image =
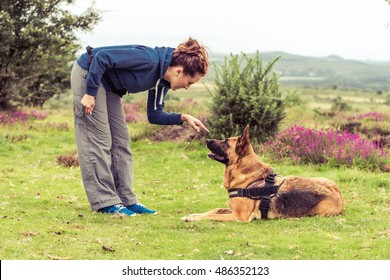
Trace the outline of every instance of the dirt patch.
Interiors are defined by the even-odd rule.
[[[72,154],[73,155],[61,155],[57,157],[57,163],[63,166],[68,167],[75,167],[79,166],[79,162],[77,154],[76,155]]]
[[[162,128],[157,131],[152,135],[151,140],[159,142],[160,141],[168,141],[183,142],[187,142],[195,140],[201,141],[205,141],[207,137],[207,133],[202,130],[199,133],[187,125],[173,125],[171,126],[162,126]]]

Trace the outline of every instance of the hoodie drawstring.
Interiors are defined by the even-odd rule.
[[[160,79],[158,79],[155,87],[155,95],[154,106],[154,110],[157,110],[157,104],[160,105],[162,105],[164,98],[164,93],[165,87],[162,87],[159,103],[157,103],[158,91],[158,87],[160,83]]]
[[[154,110],[157,110],[157,100],[158,90],[158,86],[160,82],[160,79],[158,79],[155,87],[155,95],[154,106]]]

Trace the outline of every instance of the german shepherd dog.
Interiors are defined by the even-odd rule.
[[[229,192],[228,208],[218,208],[205,213],[197,214],[191,214],[181,219],[185,221],[209,220],[222,221],[238,221],[249,222],[255,219],[261,219],[294,218],[306,216],[332,216],[341,214],[344,204],[342,193],[335,183],[325,178],[307,178],[295,176],[282,177],[275,174],[270,166],[262,162],[259,156],[255,154],[249,139],[249,127],[247,126],[241,136],[229,138],[225,140],[205,140],[210,152],[209,157],[226,165],[224,176],[224,187]]]

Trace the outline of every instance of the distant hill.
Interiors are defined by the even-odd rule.
[[[328,88],[333,87],[351,89],[359,89],[379,91],[386,91],[390,90],[390,61],[362,61],[345,59],[339,56],[315,57],[304,56],[280,52],[265,52],[260,54],[264,62],[266,63],[280,56],[279,61],[275,64],[273,70],[280,76],[279,80],[281,84],[293,86],[314,87],[324,87]],[[219,65],[223,64],[226,56],[229,57],[229,54],[213,54],[212,59],[215,64]]]

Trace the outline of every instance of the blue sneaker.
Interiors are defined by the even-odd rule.
[[[122,214],[128,216],[133,216],[137,214],[132,211],[128,210],[127,208],[120,204],[115,204],[117,205],[114,205],[102,208],[97,211],[102,213],[117,214]]]
[[[138,203],[128,206],[126,206],[127,209],[135,213],[140,214],[157,214],[157,211],[149,209],[140,203]]]

